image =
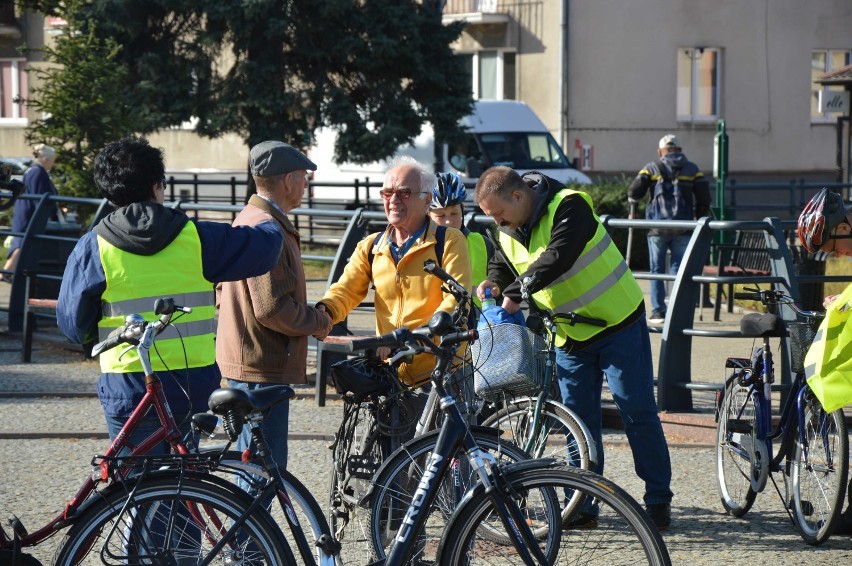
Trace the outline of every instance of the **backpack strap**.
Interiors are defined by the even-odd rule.
[[[446,235],[446,226],[438,225],[435,233],[436,243],[435,250],[438,266],[443,268],[443,259]],[[368,262],[372,270],[372,266],[375,255],[374,250],[385,231],[381,231],[376,236],[369,247],[368,256]]]

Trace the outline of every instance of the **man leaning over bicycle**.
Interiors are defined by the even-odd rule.
[[[798,220],[798,236],[801,243],[808,252],[813,253],[820,251],[824,253],[852,258],[852,205],[846,205],[840,195],[823,188],[806,205]],[[846,509],[840,516],[833,534],[852,536],[852,479],[847,488],[848,505]],[[846,306],[836,304],[839,294],[825,297],[824,306],[827,310],[833,307],[845,310]]]
[[[375,291],[376,333],[382,335],[404,326],[413,329],[427,325],[434,313],[440,311],[453,313],[458,304],[453,295],[441,289],[442,281],[422,270],[426,260],[435,261],[465,288],[470,288],[471,268],[466,240],[461,231],[448,227],[440,227],[427,217],[436,181],[435,175],[425,166],[409,158],[399,158],[392,163],[380,191],[389,225],[383,232],[371,234],[359,242],[340,279],[331,285],[316,307],[329,311],[334,323],[342,322],[364,299],[372,285]],[[404,384],[415,386],[428,383],[430,373],[435,364],[435,357],[429,354],[417,354],[411,362],[400,364],[399,377]],[[466,385],[472,381],[469,365],[465,364],[459,377]],[[421,407],[425,403],[426,391],[418,391]],[[386,349],[380,349],[379,356],[386,359],[390,353]]]

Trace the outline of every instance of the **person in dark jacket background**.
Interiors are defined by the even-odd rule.
[[[56,154],[55,149],[42,143],[34,147],[33,155],[34,159],[32,164],[24,174],[23,179],[25,190],[23,194],[32,195],[57,194],[57,190],[50,179],[49,174],[56,161]],[[12,225],[12,232],[25,232],[38,203],[36,200],[24,199],[19,198],[15,201]],[[11,241],[4,269],[13,272],[17,265],[20,248],[23,238],[19,236],[14,236]],[[11,277],[4,273],[2,280],[11,281]],[[51,219],[58,220],[58,213]]]
[[[628,199],[632,205],[639,202],[647,195],[648,202],[653,197],[655,185],[664,173],[668,179],[677,179],[678,185],[683,194],[687,209],[692,210],[694,219],[710,215],[710,196],[708,182],[696,164],[688,160],[684,154],[677,138],[671,133],[660,139],[658,146],[659,161],[647,163],[639,172],[628,189]],[[670,274],[676,274],[689,242],[691,230],[671,230],[651,229],[648,234],[650,273],[665,274],[666,253],[670,250]],[[665,320],[666,309],[666,282],[661,280],[651,280],[650,284],[651,292],[652,312],[649,323],[661,323]]]
[[[171,327],[160,334],[150,354],[152,366],[161,376],[164,391],[174,416],[184,433],[189,429],[189,417],[195,412],[206,412],[208,396],[220,386],[221,374],[215,362],[215,311],[214,286],[217,282],[238,280],[266,273],[273,267],[281,251],[283,235],[277,223],[269,220],[254,227],[232,227],[224,223],[191,221],[184,212],[163,206],[165,193],[165,171],[162,151],[141,138],[127,138],[108,144],[94,160],[94,175],[97,186],[116,209],[79,240],[68,260],[60,289],[57,308],[57,324],[72,342],[86,344],[105,339],[111,331],[122,325],[125,315],[137,313],[151,321],[157,298],[174,298],[176,304],[193,308],[193,312],[174,321],[179,330]],[[101,375],[97,387],[110,437],[114,439],[145,393],[145,379],[137,353],[133,350],[119,358],[121,346],[100,354]],[[148,413],[129,441],[134,445],[160,427],[156,414]],[[155,451],[166,451],[165,443]]]

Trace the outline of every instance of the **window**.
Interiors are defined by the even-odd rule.
[[[678,48],[677,65],[677,117],[680,122],[713,122],[720,116],[720,108],[721,50],[716,48],[702,47]]]
[[[472,90],[474,99],[486,99],[499,100],[514,99],[516,95],[515,77],[516,73],[515,52],[500,50],[488,50],[458,55],[466,59],[467,68],[470,74]]]
[[[810,105],[812,122],[830,122],[832,123],[836,121],[836,115],[819,111],[819,92],[823,89],[830,91],[843,91],[843,87],[834,85],[824,86],[814,82],[819,76],[827,72],[836,70],[852,63],[851,50],[847,50],[824,49],[812,51],[811,76],[811,101]]]
[[[1,59],[0,64],[0,123],[15,123],[26,124],[26,119],[23,104],[15,101],[22,97],[27,97],[27,76],[25,70],[26,63],[24,59]]]

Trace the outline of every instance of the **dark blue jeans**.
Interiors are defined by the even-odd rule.
[[[653,375],[650,342],[645,318],[643,317],[613,335],[592,344],[582,351],[570,353],[557,348],[557,378],[564,404],[576,413],[587,425],[598,448],[598,465],[595,471],[602,475],[604,471],[604,457],[601,426],[602,417],[601,400],[603,377],[607,378],[608,384],[625,425],[625,430],[632,452],[636,473],[645,483],[645,504],[669,503],[673,495],[670,489],[671,467],[669,452],[659,417],[654,394]]]
[[[656,274],[666,274],[666,253],[670,249],[670,259],[669,274],[677,274],[681,262],[691,237],[691,235],[654,235],[648,237],[650,272]],[[659,280],[650,280],[650,288],[652,311],[663,313],[667,311],[665,302],[666,294],[666,282]]]

